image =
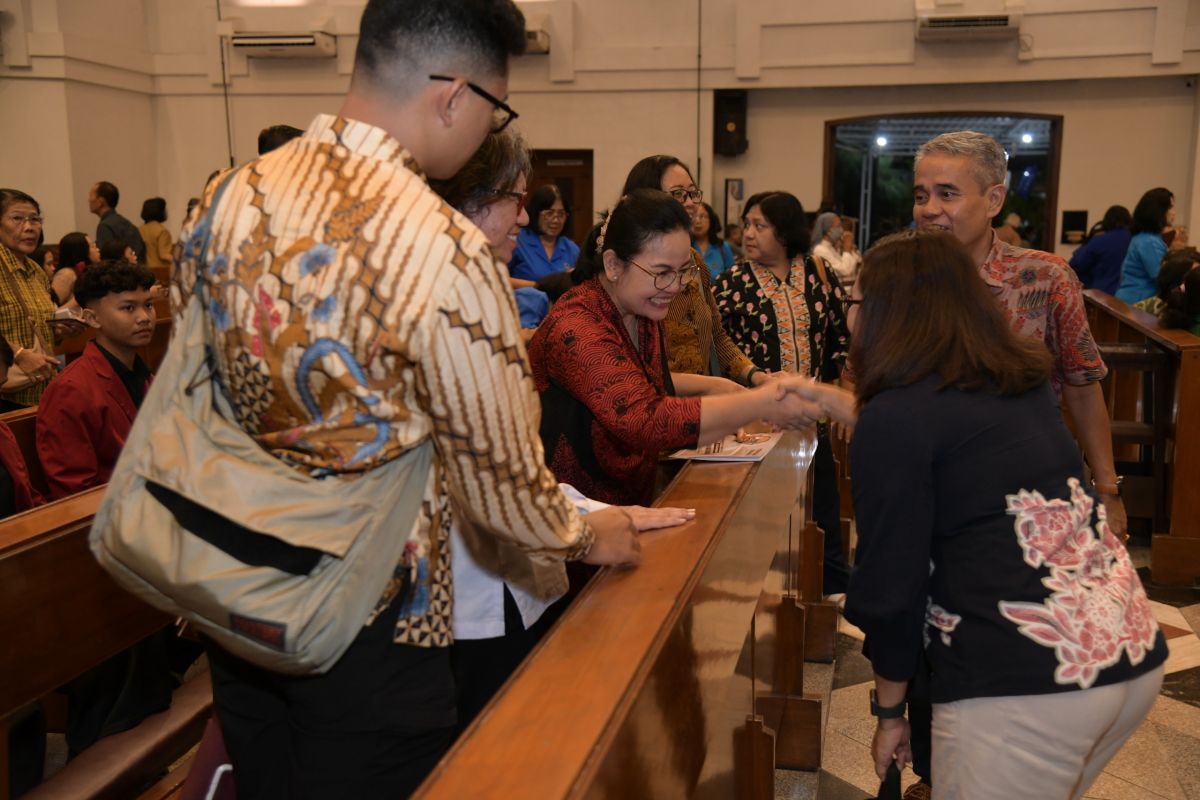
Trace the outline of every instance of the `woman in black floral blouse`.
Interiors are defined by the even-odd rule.
[[[745,260],[717,276],[712,287],[724,326],[730,337],[760,369],[770,372],[791,372],[835,382],[839,377],[849,351],[849,334],[843,302],[843,291],[830,265],[803,255],[809,250],[810,235],[804,210],[798,198],[786,192],[763,192],[750,197],[743,212]],[[824,591],[829,595],[844,595],[849,572],[842,550],[840,530],[840,508],[836,472],[827,430],[820,429],[814,463],[814,518],[825,533]]]

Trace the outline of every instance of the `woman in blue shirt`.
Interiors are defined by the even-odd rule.
[[[692,247],[701,253],[713,280],[722,272],[733,266],[734,259],[731,247],[720,238],[722,227],[713,207],[706,203],[702,203],[694,221],[692,231]]]
[[[557,186],[550,184],[538,188],[529,195],[527,206],[530,223],[519,232],[516,248],[509,266],[511,276],[516,286],[532,286],[539,279],[551,274],[568,270],[574,266],[579,253],[579,247],[564,234],[570,219],[571,211]]]
[[[1114,295],[1120,285],[1122,265],[1128,250],[1131,237],[1129,229],[1132,219],[1129,210],[1123,206],[1115,205],[1108,209],[1101,223],[1092,230],[1084,244],[1075,251],[1069,262],[1085,288],[1092,288]]]
[[[1155,188],[1145,193],[1139,201],[1133,213],[1132,238],[1122,268],[1120,287],[1115,296],[1127,303],[1133,304],[1155,295],[1157,291],[1156,279],[1162,259],[1169,248],[1163,236],[1174,223],[1174,209],[1173,194],[1165,188]]]

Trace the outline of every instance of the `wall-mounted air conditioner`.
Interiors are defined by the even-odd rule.
[[[923,41],[964,41],[1014,38],[1018,36],[1025,5],[1023,0],[915,0],[916,19],[915,24],[916,39]]]
[[[299,34],[257,33],[240,32],[232,34],[231,45],[234,52],[249,57],[276,58],[328,58],[336,56],[336,36],[323,32],[315,32]]]

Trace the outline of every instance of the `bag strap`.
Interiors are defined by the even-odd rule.
[[[237,174],[237,169],[230,169],[217,186],[211,201],[198,225],[203,235],[199,245],[195,250],[195,280],[192,292],[199,296],[200,302],[198,312],[207,316],[212,287],[207,276],[207,259],[209,248],[213,238],[213,224],[217,210],[224,193],[232,179]],[[203,363],[208,369],[208,376],[202,376],[199,370],[192,376],[184,390],[189,396],[195,388],[205,380],[212,380],[217,388],[213,396],[214,407],[219,413],[220,409],[216,405],[216,395],[223,392],[229,400],[224,386],[218,378],[215,355],[216,350],[208,320],[203,320],[201,328],[204,332],[206,356]]]
[[[207,256],[213,236],[212,227],[216,212],[224,193],[232,179],[237,174],[237,169],[230,169],[228,173],[222,177],[213,195],[212,201],[208,207],[200,224],[203,231],[203,238],[195,260],[197,273],[194,291],[211,290],[211,286],[206,276]]]

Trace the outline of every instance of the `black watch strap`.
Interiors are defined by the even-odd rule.
[[[889,707],[882,707],[878,705],[876,690],[871,688],[869,695],[870,699],[870,714],[881,719],[896,719],[901,718],[905,715],[906,709],[906,701],[901,701],[898,705]]]

